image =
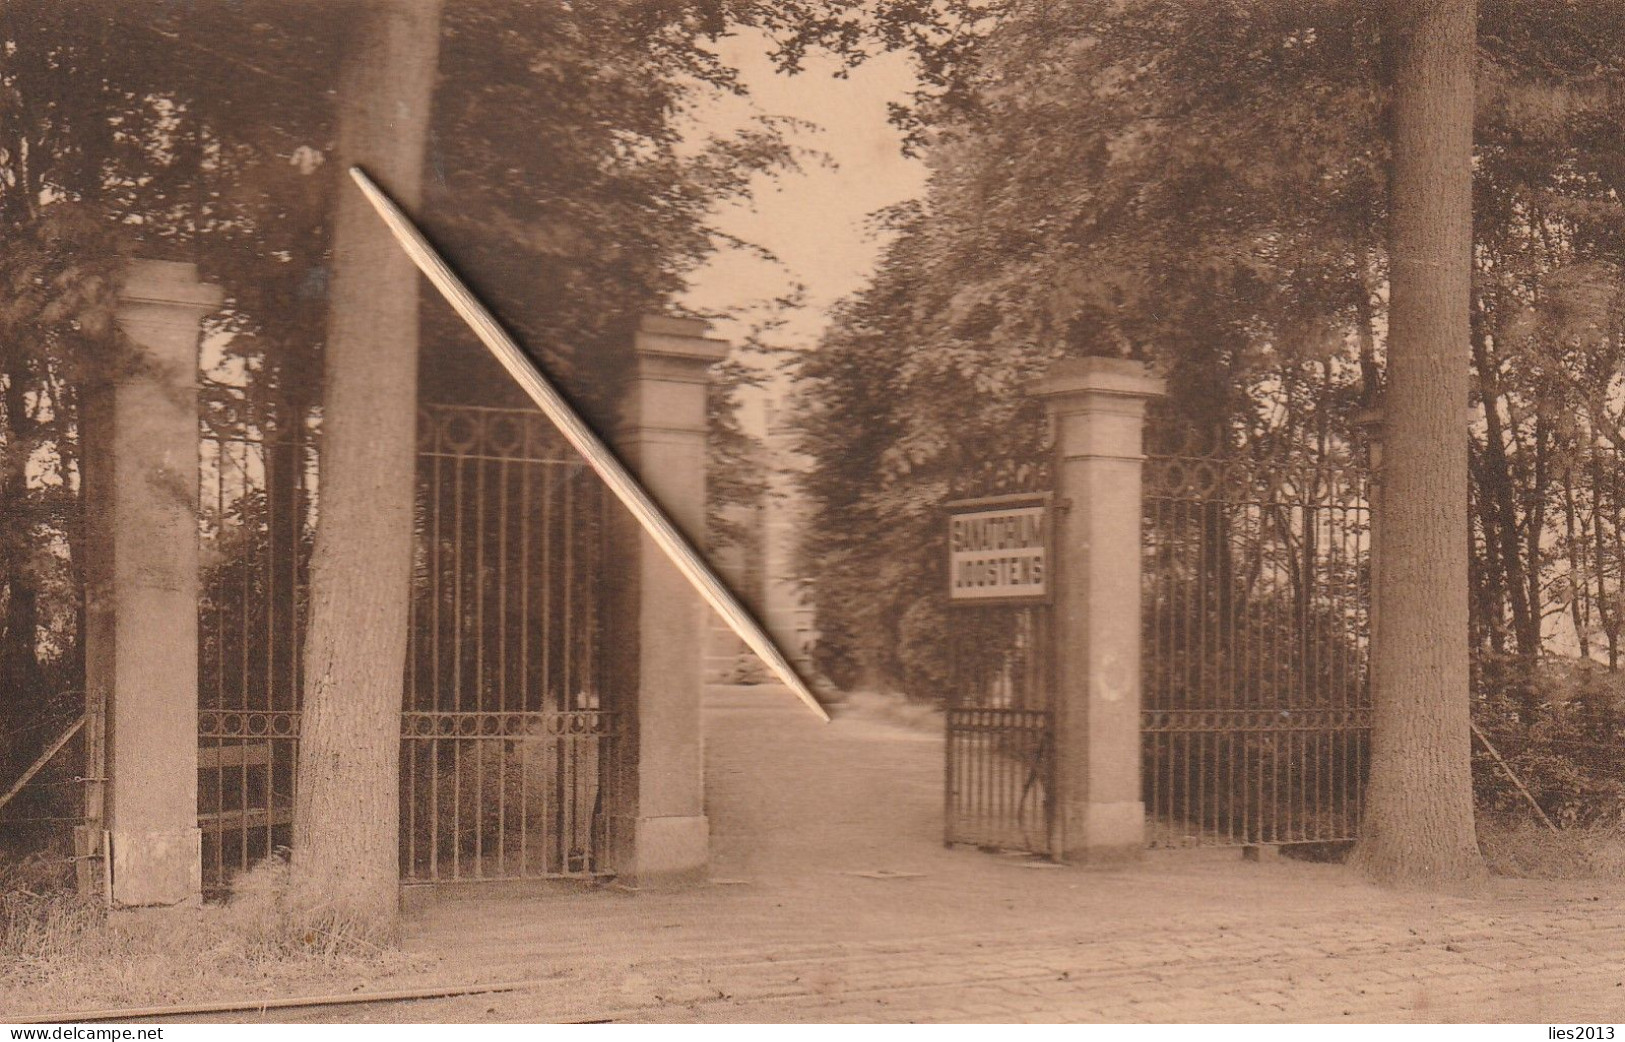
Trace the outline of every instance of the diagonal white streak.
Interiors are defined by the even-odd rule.
[[[350,167],[350,173],[413,262],[433,284],[543,412],[631,512],[649,536],[732,629],[814,713],[828,723],[829,716],[766,631],[738,601],[637,480],[552,385],[387,195],[358,167]]]

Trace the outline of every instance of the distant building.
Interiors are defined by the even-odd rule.
[[[737,508],[732,517],[749,535],[741,544],[720,548],[716,553],[717,565],[797,667],[810,677],[812,671],[812,649],[817,637],[811,579],[798,570],[800,540],[808,510],[797,476],[808,467],[808,460],[794,450],[794,434],[777,402],[766,402],[766,428],[760,456],[768,490],[758,508]],[[707,654],[707,679],[713,682],[749,683],[768,679],[767,670],[719,618],[713,620]]]

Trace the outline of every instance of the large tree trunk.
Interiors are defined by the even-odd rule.
[[[1475,839],[1470,766],[1467,547],[1468,474],[1466,457],[1471,246],[1471,173],[1476,22],[1475,0],[1392,0],[1390,19],[1395,38],[1394,161],[1391,214],[1391,306],[1383,484],[1381,496],[1383,556],[1373,584],[1379,628],[1372,647],[1374,733],[1366,816],[1353,861],[1377,881],[1455,888],[1472,885],[1486,874]]]
[[[347,176],[341,178],[334,230],[334,254],[326,353],[318,528],[311,567],[311,592],[293,860],[299,899],[320,902],[317,912],[365,935],[392,939],[398,928],[398,775],[400,715],[407,635],[413,510],[418,348],[418,276],[413,266]],[[406,206],[417,203],[439,40],[440,0],[374,0],[362,6],[339,94],[339,163],[360,165]]]

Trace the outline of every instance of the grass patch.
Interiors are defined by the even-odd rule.
[[[359,932],[330,921],[319,927],[294,925],[302,920],[288,906],[287,863],[272,859],[236,879],[236,896],[227,904],[190,908],[108,911],[99,900],[82,897],[66,886],[57,867],[62,860],[36,856],[0,865],[0,1017],[56,1011],[177,1004],[200,1001],[349,991],[425,967],[425,960],[367,942]]]
[[[1534,879],[1577,879],[1625,881],[1625,832],[1617,825],[1572,826],[1554,831],[1527,817],[1493,816],[1480,816],[1477,828],[1480,847],[1491,871],[1499,876]]]

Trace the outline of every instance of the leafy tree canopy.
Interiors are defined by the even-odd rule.
[[[863,649],[837,647],[846,618],[898,619],[936,592],[936,507],[968,469],[1039,460],[1043,425],[1024,389],[1060,356],[1102,354],[1150,359],[1170,380],[1170,400],[1152,434],[1165,449],[1185,445],[1258,455],[1353,452],[1352,418],[1379,390],[1385,328],[1390,31],[1372,5],[1354,2],[1011,2],[940,11],[933,31],[903,32],[920,14],[881,4],[866,46],[913,47],[932,72],[908,120],[933,170],[926,199],[889,215],[897,234],[869,288],[845,304],[821,347],[802,364],[807,451],[819,462],[809,486],[821,508],[808,554],[820,573],[820,622],[831,658],[862,658],[898,673],[896,625],[856,626]],[[1523,618],[1523,644],[1536,643],[1554,546],[1540,508],[1585,455],[1618,430],[1620,163],[1621,12],[1612,3],[1507,0],[1482,4],[1476,175],[1475,383],[1488,420],[1474,431],[1478,554],[1483,640]],[[1617,566],[1591,561],[1593,585],[1616,582]],[[1587,528],[1594,495],[1581,489],[1577,531]]]
[[[227,306],[212,322],[205,358],[228,391],[206,386],[209,418],[282,439],[318,428],[332,200],[351,187],[332,161],[339,69],[356,36],[356,3],[119,4],[109,0],[10,0],[0,5],[0,285],[9,286],[0,316],[0,669],[24,695],[6,706],[24,713],[51,689],[77,686],[78,517],[75,394],[120,357],[110,317],[118,271],[128,255],[190,260],[228,292]],[[737,26],[755,26],[784,38],[787,67],[837,27],[812,0],[675,0],[585,4],[556,0],[469,0],[447,6],[425,182],[424,224],[464,274],[581,405],[601,418],[615,397],[635,317],[666,304],[723,238],[708,223],[719,201],[745,193],[756,174],[785,168],[796,159],[777,122],[767,117],[740,131],[696,141],[688,116],[710,96],[743,89],[710,45]],[[500,400],[508,385],[447,310],[432,300],[425,305],[424,395],[441,400]],[[271,454],[265,479],[272,515],[297,521],[295,454]],[[298,534],[271,532],[272,542],[293,546]],[[278,588],[281,617],[293,590]]]

